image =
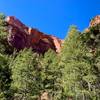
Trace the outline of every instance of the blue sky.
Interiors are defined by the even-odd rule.
[[[54,35],[58,37],[63,39],[66,36],[69,26],[73,24],[77,25],[77,26],[81,31],[85,29],[88,25],[91,18],[93,18],[93,16],[100,14],[100,0],[0,0],[0,12],[2,12],[6,14],[7,15],[11,15],[15,16],[20,19],[23,23],[31,27],[32,27],[36,28],[45,33]]]

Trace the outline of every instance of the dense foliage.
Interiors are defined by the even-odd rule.
[[[51,50],[42,55],[35,53],[31,49],[25,49],[18,52],[12,47],[11,47],[7,41],[7,36],[8,34],[7,29],[7,25],[4,20],[5,16],[2,14],[0,14],[0,100],[100,100],[100,25],[95,26],[88,29],[88,31],[80,32],[78,30],[75,26],[71,26],[67,36],[64,41],[61,52],[58,54]]]

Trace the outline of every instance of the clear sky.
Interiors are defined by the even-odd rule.
[[[0,0],[0,12],[2,12],[6,14],[7,15],[11,15],[15,16],[20,19],[23,23],[31,27],[32,27],[36,28],[45,33],[54,35],[60,38],[64,38],[65,37],[68,30],[69,26],[73,24],[77,25],[77,26],[81,31],[85,29],[88,25],[91,18],[93,18],[93,16],[98,15],[100,14],[100,0]]]

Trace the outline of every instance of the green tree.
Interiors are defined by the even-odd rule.
[[[56,53],[53,51],[48,51],[44,56],[39,56],[36,54],[32,53],[32,51],[30,50],[24,49],[26,50],[21,51],[14,60],[11,64],[10,66],[12,67],[12,77],[13,81],[11,85],[11,87],[14,93],[14,100],[20,100],[18,99],[25,100],[30,100],[32,99],[37,100],[38,97],[41,96],[44,91],[48,92],[53,99],[56,100],[60,100],[61,92],[61,74],[60,67],[59,69],[57,65],[58,63],[56,56],[57,57]]]
[[[10,94],[9,95],[10,90],[11,78],[11,71],[9,67],[9,60],[7,56],[0,54],[0,100],[9,100]]]
[[[76,27],[71,27],[70,31],[69,32],[68,38],[65,40],[61,54],[61,61],[59,65],[63,67],[63,79],[62,77],[63,85],[62,83],[63,87],[63,98],[66,100],[66,98],[71,99],[75,99],[79,100],[83,98],[83,100],[87,100],[93,97],[91,96],[94,95],[95,93],[93,94],[93,88],[91,91],[92,85],[95,82],[96,78],[96,77],[92,72],[91,67],[92,69],[91,63],[91,59],[89,58],[91,55],[89,51],[86,46],[86,44],[85,46],[81,37],[82,34],[79,31],[78,32]]]
[[[88,32],[84,32],[82,35],[82,39],[84,43],[84,46],[85,44],[89,52],[87,56],[88,56],[88,59],[91,65],[91,73],[94,77],[94,80],[93,77],[87,78],[86,76],[86,80],[87,80],[91,82],[90,83],[91,85],[90,86],[93,93],[92,94],[92,98],[94,98],[98,100],[99,100],[100,96],[100,84],[99,86],[100,80],[100,70],[99,65],[100,61],[99,57],[100,59],[100,24],[97,25],[93,27],[89,27]],[[90,78],[92,78],[91,81],[90,81]]]
[[[5,99],[9,100],[10,95],[10,91],[11,77],[11,71],[9,67],[9,60],[10,60],[8,55],[10,52],[11,51],[12,51],[9,45],[8,46],[7,38],[7,34],[8,34],[6,26],[7,26],[6,22],[5,21],[5,15],[1,13],[0,14],[0,99],[3,100],[7,100]]]
[[[50,95],[52,99],[53,100],[61,100],[61,95],[62,89],[61,84],[61,80],[62,74],[61,69],[58,65],[59,61],[58,57],[59,59],[59,55],[58,55],[52,50],[48,50],[50,51],[46,52],[41,62],[42,67],[41,74],[42,81],[43,87],[43,91],[47,91]]]
[[[33,52],[29,49],[30,50],[26,49],[24,50],[19,52],[17,56],[11,64],[10,66],[12,67],[12,79],[13,81],[11,85],[11,88],[14,92],[14,100],[20,100],[18,99],[25,100],[32,100],[30,99],[34,100],[33,99],[35,100],[35,98],[38,98],[41,88],[41,78],[40,74],[41,66],[39,64],[39,59],[37,54],[31,53]]]

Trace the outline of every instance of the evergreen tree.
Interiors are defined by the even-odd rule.
[[[50,95],[52,99],[53,100],[61,100],[61,91],[62,93],[61,80],[62,75],[61,68],[58,66],[59,60],[58,56],[60,55],[57,55],[54,51],[50,50],[47,52],[46,52],[44,56],[42,61],[41,62],[42,67],[41,74],[42,81],[43,87],[43,91],[47,91]]]
[[[38,56],[35,54],[33,54],[31,50],[28,50],[26,49],[18,53],[17,57],[14,60],[10,66],[12,67],[12,77],[13,81],[11,85],[11,87],[14,92],[14,100],[20,100],[18,99],[25,100],[32,100],[38,98],[41,88],[41,79],[40,72],[41,68],[39,64]]]
[[[4,14],[0,13],[0,100],[7,100],[5,99],[9,100],[10,95],[10,91],[9,87],[10,89],[11,79],[11,71],[9,67],[9,59],[10,61],[8,54],[10,53],[10,49],[12,51],[9,45],[8,44],[7,39],[7,35],[8,33],[6,27],[7,25],[5,21],[5,17]]]
[[[0,54],[0,100],[9,100],[10,94],[9,95],[10,90],[11,78],[11,72],[9,67],[9,63],[8,60],[9,60],[7,56]]]
[[[100,56],[100,24],[95,25],[97,26],[89,27],[89,31],[88,32],[84,32],[82,35],[82,39],[84,43],[84,45],[86,45],[89,52],[87,56],[88,56],[88,59],[91,64],[91,74],[96,77],[95,78],[94,82],[91,82],[93,83],[89,82],[91,83],[91,87],[92,89],[90,90],[93,90],[92,96],[92,98],[94,98],[98,100],[99,100],[100,96],[100,83],[99,85],[100,81],[100,72],[99,68],[100,70],[99,66],[100,58],[99,60]],[[95,94],[94,96],[93,94],[94,92]],[[89,79],[87,80],[91,81]]]
[[[79,99],[83,98],[83,100],[87,100],[91,98],[92,98],[92,96],[96,94],[94,92],[92,86],[94,83],[97,77],[93,74],[91,68],[92,68],[91,64],[91,60],[89,58],[90,53],[89,52],[86,46],[85,44],[84,46],[82,39],[81,40],[81,35],[79,31],[77,31],[76,27],[72,27],[69,32],[69,36],[68,37],[65,41],[62,51],[61,55],[61,59],[60,66],[64,67],[63,70],[64,74],[63,72],[63,90],[64,88],[63,93],[63,99],[65,95],[65,100],[66,98],[71,99],[73,100],[74,99],[81,100]]]

